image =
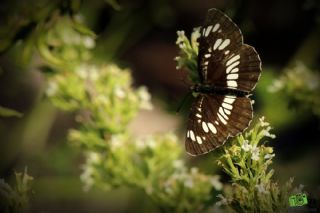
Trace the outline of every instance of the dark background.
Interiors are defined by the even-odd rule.
[[[280,180],[286,180],[290,177],[295,177],[295,181],[304,185],[314,198],[320,199],[320,152],[319,119],[312,112],[291,107],[287,98],[280,94],[270,94],[267,88],[284,70],[298,61],[305,63],[311,70],[319,71],[320,62],[320,30],[319,25],[320,5],[318,0],[266,0],[256,1],[200,0],[196,1],[186,0],[135,0],[119,1],[122,10],[116,11],[103,1],[83,1],[80,11],[86,19],[86,23],[98,36],[95,51],[96,55],[107,62],[112,61],[123,67],[130,67],[135,80],[135,85],[146,85],[153,96],[155,106],[171,118],[159,123],[156,119],[158,111],[147,114],[149,123],[145,124],[140,122],[138,128],[145,128],[151,124],[157,131],[166,130],[166,126],[170,126],[175,131],[184,132],[187,106],[178,114],[174,112],[188,88],[182,81],[185,74],[175,69],[176,65],[173,59],[179,53],[175,43],[177,30],[184,30],[189,37],[193,28],[201,25],[209,8],[216,7],[228,14],[241,29],[246,43],[255,47],[261,58],[263,65],[262,77],[254,95],[256,102],[254,106],[256,115],[264,115],[274,128],[277,138],[269,143],[275,148],[276,158],[273,166],[276,171],[275,176]],[[141,193],[122,190],[107,192],[96,190],[86,193],[82,192],[82,187],[79,177],[81,171],[80,166],[83,161],[80,153],[66,144],[67,129],[75,126],[73,114],[57,111],[49,102],[43,102],[41,90],[44,86],[44,79],[41,73],[27,66],[16,63],[17,54],[9,49],[1,53],[0,61],[2,73],[0,77],[0,105],[12,108],[25,114],[22,118],[0,118],[0,142],[1,147],[0,178],[10,179],[14,170],[22,170],[27,165],[30,174],[35,177],[34,189],[35,193],[32,199],[32,209],[45,212],[72,211],[76,209],[80,212],[97,212],[112,208],[122,211],[139,206],[139,202],[146,200]],[[190,161],[210,172],[209,157],[205,156]],[[1,11],[14,11],[19,1],[1,2]]]

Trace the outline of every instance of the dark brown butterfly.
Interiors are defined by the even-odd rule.
[[[200,83],[196,84],[191,87],[192,91],[198,94],[192,105],[187,125],[186,139],[185,144],[187,152],[192,155],[197,155],[204,154],[215,149],[224,144],[228,137],[233,137],[242,132],[247,128],[253,117],[253,113],[251,101],[249,97],[250,93],[255,87],[261,72],[261,62],[258,54],[253,47],[243,43],[243,37],[241,31],[237,26],[230,18],[220,11],[216,9],[209,9],[204,25],[200,29],[198,64],[198,72]]]

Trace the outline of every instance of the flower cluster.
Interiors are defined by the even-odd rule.
[[[47,32],[39,34],[35,42],[38,50],[40,54],[46,61],[52,65],[57,66],[61,68],[72,68],[79,65],[79,64],[89,60],[91,58],[91,54],[90,50],[95,47],[95,34],[81,23],[83,20],[80,15],[73,16],[56,14],[53,19],[49,26],[41,26],[43,30],[47,30]]]
[[[213,195],[223,188],[218,176],[205,175],[199,172],[197,168],[188,169],[181,158],[182,150],[178,138],[172,133],[161,135],[153,135],[135,138],[124,135],[113,135],[108,143],[108,147],[104,151],[95,152],[89,151],[87,159],[81,179],[85,184],[86,190],[95,185],[105,189],[109,189],[122,186],[135,187],[142,189],[154,202],[161,209],[166,212],[193,212],[204,211],[208,207],[204,204],[212,201]]]
[[[265,146],[265,138],[275,138],[274,134],[270,133],[271,128],[269,123],[265,121],[264,117],[261,117],[256,123],[252,129],[236,137],[232,144],[224,147],[224,153],[217,162],[230,177],[233,185],[225,187],[225,198],[223,195],[219,195],[220,200],[215,204],[220,205],[227,205],[228,208],[236,212],[284,212],[288,207],[288,198],[293,189],[292,184],[293,180],[289,180],[285,185],[279,186],[273,179],[274,170],[269,168],[275,155],[272,147]]]
[[[188,71],[188,75],[190,79],[194,82],[198,82],[197,71],[197,66],[198,68],[197,60],[199,48],[199,44],[197,40],[200,36],[199,28],[195,28],[192,33],[191,36],[191,40],[190,40],[185,36],[185,32],[183,31],[177,31],[177,35],[178,35],[176,43],[180,49],[179,56],[175,57],[175,59],[177,62],[177,69],[185,69]]]
[[[12,187],[8,184],[2,179],[0,179],[0,206],[1,212],[9,213],[10,212],[17,213],[24,212],[28,212],[29,202],[29,196],[31,192],[31,182],[33,178],[27,174],[27,170],[25,169],[24,173],[15,173],[16,183],[14,187]]]
[[[99,67],[92,65],[81,65],[71,73],[70,70],[62,71],[58,74],[48,76],[48,87],[46,92],[53,104],[62,109],[71,111],[80,110],[84,112],[76,117],[78,122],[85,123],[86,129],[90,126],[98,130],[106,130],[111,133],[124,131],[128,123],[135,115],[139,109],[150,109],[152,106],[150,102],[150,97],[145,87],[141,87],[134,91],[131,86],[132,80],[128,70],[123,70],[114,65],[108,65]],[[87,134],[85,130],[81,134]]]
[[[269,88],[269,92],[281,92],[285,94],[289,98],[291,102],[291,106],[301,107],[307,110],[311,109],[314,114],[320,116],[320,100],[319,96],[320,90],[320,76],[318,72],[312,71],[301,62],[299,62],[292,68],[286,69],[280,78],[274,80],[273,84]]]

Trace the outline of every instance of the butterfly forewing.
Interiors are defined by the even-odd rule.
[[[245,97],[227,96],[218,95],[200,94],[192,105],[187,125],[186,142],[185,146],[188,153],[192,155],[197,155],[204,154],[224,144],[224,143],[229,136],[235,136],[247,128],[252,118],[252,107],[249,98]]]
[[[250,92],[255,87],[256,83],[259,78],[261,70],[261,61],[256,51],[250,46],[243,43],[243,38],[240,30],[232,20],[220,11],[216,9],[209,9],[204,25],[201,29],[198,63],[199,65],[199,74],[202,83],[209,83],[219,87],[240,90],[246,92]]]

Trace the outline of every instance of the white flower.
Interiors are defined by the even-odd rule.
[[[269,137],[273,139],[276,138],[275,134],[271,134],[270,132],[271,128],[269,125],[264,131],[264,135],[267,137]]]
[[[264,158],[265,159],[271,159],[276,156],[274,155],[276,154],[269,154],[269,153],[265,155]]]
[[[99,76],[99,74],[98,70],[96,66],[80,65],[77,70],[77,72],[78,76],[82,79],[89,79],[93,81],[94,81],[98,80]]]
[[[176,169],[180,169],[184,167],[184,162],[183,161],[179,159],[180,160],[177,160],[173,161],[173,167]]]
[[[197,39],[201,36],[200,32],[200,28],[198,26],[196,29],[195,27],[191,35],[191,40],[193,47],[193,48],[197,47],[199,43],[198,43]]]
[[[142,109],[151,110],[153,107],[151,103],[151,96],[148,92],[146,87],[140,87],[138,90],[138,95],[141,101],[140,106]]]
[[[223,186],[221,182],[219,181],[220,177],[216,175],[214,177],[213,175],[210,179],[210,182],[213,187],[217,190],[221,190]]]
[[[228,199],[223,196],[222,194],[218,194],[217,197],[220,198],[220,201],[216,202],[216,204],[217,206],[228,205]]]
[[[89,191],[93,184],[94,184],[94,180],[93,176],[94,170],[90,165],[84,165],[83,167],[84,171],[83,172],[80,176],[81,181],[84,182],[83,190],[85,191]]]
[[[98,94],[95,99],[96,102],[100,104],[98,105],[109,105],[110,104],[110,100],[105,96],[100,94]]]
[[[259,160],[260,149],[257,147],[253,147],[251,151],[252,154],[251,159],[253,160],[257,160],[255,161]]]
[[[186,46],[186,44],[184,43],[179,43],[179,45],[178,45],[180,49],[184,49]]]
[[[148,147],[152,149],[154,149],[156,147],[157,143],[153,137],[149,136],[146,136],[144,137],[139,138],[136,140],[136,144],[137,148],[141,150],[146,148]]]
[[[196,167],[192,167],[191,170],[191,174],[194,175],[198,173],[199,171],[200,170]]]
[[[88,36],[86,36],[82,39],[84,40],[82,41],[84,46],[89,49],[93,48],[95,45],[95,41],[92,37]]]
[[[111,138],[110,143],[112,148],[116,149],[122,147],[123,145],[121,138],[119,135],[112,135]]]
[[[261,193],[265,193],[265,194],[269,193],[265,188],[263,184],[261,183],[259,184],[258,184],[254,187],[256,187],[258,192]]]
[[[99,76],[99,73],[97,67],[93,66],[91,66],[89,70],[89,76],[90,80],[94,81],[98,80]]]
[[[261,126],[261,127],[265,127],[271,125],[267,122],[265,122],[265,117],[263,116],[259,118],[259,119]]]
[[[184,182],[185,187],[190,188],[192,188],[194,185],[193,179],[190,177],[188,177]]]
[[[145,140],[142,138],[138,138],[135,143],[135,144],[138,149],[138,150],[142,150],[146,148],[147,146]]]
[[[90,162],[92,164],[97,164],[101,162],[101,157],[98,153],[94,152],[90,152],[88,155],[88,162]]]
[[[247,140],[246,139],[241,147],[245,152],[246,150],[246,152],[251,150],[252,149],[252,145],[248,143],[250,141]]]
[[[176,44],[182,43],[184,40],[185,36],[185,32],[183,31],[177,31],[178,38],[177,39]]]
[[[87,70],[88,69],[87,66],[83,65],[79,66],[77,70],[76,70],[79,77],[83,79],[87,79],[88,75]]]
[[[125,96],[126,95],[124,91],[121,87],[117,86],[115,89],[115,94],[118,98],[123,99]]]
[[[53,81],[49,81],[48,86],[46,92],[46,93],[48,96],[52,96],[55,95],[58,89],[57,83]]]
[[[273,92],[272,93],[276,92],[280,90],[284,87],[284,82],[280,79],[275,79],[273,82],[273,84],[267,88],[269,92]]]

